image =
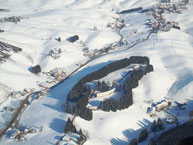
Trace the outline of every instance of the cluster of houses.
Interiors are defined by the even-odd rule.
[[[35,99],[40,100],[41,99],[47,94],[48,90],[49,89],[45,89],[43,90],[42,90],[36,94]]]
[[[20,16],[14,16],[10,17],[5,17],[1,19],[0,18],[0,22],[11,22],[15,23],[20,22],[21,18]]]
[[[56,68],[54,69],[49,72],[45,72],[43,73],[47,74],[45,75],[50,77],[50,81],[49,79],[48,81],[39,83],[38,85],[41,89],[42,90],[37,93],[36,94],[35,98],[38,99],[44,98],[42,97],[45,95],[46,95],[50,87],[54,85],[59,81],[63,80],[66,76],[66,72],[61,68]],[[13,98],[16,98],[17,99],[23,96],[25,96],[33,93],[36,90],[33,88],[26,88],[21,91],[13,92],[7,95],[10,96]]]
[[[171,113],[167,111],[169,107],[170,107],[172,102],[171,99],[167,98],[164,98],[164,99],[158,102],[154,103],[152,103],[151,107],[148,107],[147,109],[147,113],[152,117],[158,115],[155,113],[161,112],[159,111],[164,111],[168,114],[168,118],[167,116],[165,120],[168,124],[171,124],[176,123],[178,126],[178,119],[176,115],[174,115]]]
[[[102,48],[100,49],[95,49],[91,51],[90,51],[88,47],[84,47],[83,50],[84,55],[83,53],[83,55],[90,58],[94,58],[93,57],[102,53],[108,53],[109,50],[113,50],[120,46],[126,45],[129,43],[126,41],[119,41],[121,42],[116,42],[109,44],[108,44]],[[107,24],[107,28],[111,28],[112,29],[116,32],[117,32],[125,26],[124,21],[124,19],[117,18],[116,21],[111,23]]]
[[[9,52],[12,51],[17,52],[22,51],[22,49],[18,47],[14,46],[4,42],[0,41],[0,62],[6,62],[6,58],[7,60],[10,56]]]
[[[84,54],[83,55],[90,58],[96,57],[95,56],[103,53],[107,53],[111,50],[115,50],[118,47],[128,45],[132,45],[136,42],[137,43],[141,41],[143,41],[143,39],[138,38],[135,42],[131,42],[126,40],[120,40],[119,42],[115,42],[110,44],[105,45],[103,48],[99,49],[89,50],[89,48],[87,47],[83,47],[83,49],[82,49]],[[107,24],[107,28],[110,28],[114,30],[114,31],[119,33],[120,29],[121,29],[125,26],[130,26],[129,24],[125,24],[124,19],[117,18],[116,21],[111,23]],[[136,28],[133,33],[134,34],[140,34],[137,30]]]
[[[111,28],[116,32],[117,32],[122,28],[125,26],[124,21],[124,19],[117,18],[115,22],[107,24],[107,28]]]
[[[25,136],[29,134],[34,134],[38,133],[42,131],[43,127],[37,128],[29,126],[22,126],[22,127],[17,129],[15,128],[10,131],[10,137],[9,135],[10,139],[13,139],[19,142],[23,142],[27,140],[27,138]]]
[[[37,85],[41,88],[41,91],[37,93],[36,97],[34,98],[38,99],[42,99],[44,95],[45,96],[46,95],[50,87],[51,87],[57,83],[58,82],[62,80],[66,77],[66,71],[65,71],[61,68],[56,68],[48,72],[43,72],[45,75],[49,77],[49,80],[45,81],[47,82],[42,82]]]
[[[126,41],[121,42],[123,41],[119,42],[115,42],[110,44],[105,45],[103,48],[99,49],[95,49],[91,51],[90,51],[88,47],[83,48],[84,55],[83,53],[83,55],[90,58],[94,58],[93,57],[102,53],[107,53],[111,50],[115,50],[116,48],[122,46],[130,44]]]
[[[10,106],[7,107],[7,106],[3,108],[0,112],[10,112],[14,111],[15,108]]]
[[[21,98],[20,97],[34,92],[35,89],[33,88],[26,88],[21,91],[13,92],[12,92],[9,94],[7,95],[10,96],[17,99],[17,98]]]
[[[48,72],[45,72],[46,76],[47,76],[51,77],[53,81],[49,82],[49,81],[46,83],[50,83],[63,80],[66,76],[66,71],[64,69],[60,68],[54,68],[54,69]]]
[[[153,17],[149,19],[146,24],[152,28],[152,31],[156,33],[157,32],[160,30],[166,32],[170,31],[172,27],[173,28],[180,29],[180,26],[179,28],[178,23],[173,21],[174,22],[167,21],[163,16],[164,13],[182,13],[180,12],[187,8],[186,7],[185,3],[175,3],[173,4],[168,3],[164,4],[161,4],[157,5],[157,7],[152,8],[152,11],[148,13]]]

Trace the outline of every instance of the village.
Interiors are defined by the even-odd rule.
[[[42,125],[41,127],[34,127],[27,125],[20,125],[16,127],[13,127],[13,129],[10,129],[8,132],[8,134],[9,138],[19,142],[23,142],[27,141],[27,136],[30,135],[34,135],[38,133],[41,133],[43,129]]]
[[[125,40],[123,43],[122,39],[122,37],[119,42],[115,42],[110,44],[106,44],[103,48],[99,49],[90,50],[88,47],[84,47],[85,46],[83,42],[82,41],[83,46],[83,49],[82,49],[84,53],[84,56],[91,58],[92,58],[103,53],[107,53],[111,50],[115,50],[117,47],[127,45],[127,43]],[[112,23],[107,24],[107,28],[109,28],[113,30],[114,32],[119,33],[120,30],[125,26],[124,21],[123,19],[118,18]],[[96,26],[92,29],[97,30],[97,27]]]
[[[19,91],[14,91],[8,94],[5,100],[2,102],[0,102],[5,104],[0,107],[0,111],[1,115],[11,116],[17,112],[18,110],[18,104],[13,105],[9,103],[6,103],[6,101],[11,99],[12,100],[16,102],[19,102],[26,98],[28,98],[27,99],[24,104],[24,108],[25,108],[33,101],[37,101],[42,99],[48,92],[51,87],[55,85],[66,77],[66,71],[63,70],[65,69],[60,68],[56,68],[52,70],[51,70],[48,72],[42,72],[42,75],[46,75],[44,76],[48,79],[44,82],[38,82],[36,88],[24,88],[23,90]],[[42,132],[30,128],[28,127],[24,130],[23,131],[19,129],[18,131],[17,127],[19,124],[15,124],[17,125],[12,126],[12,129],[10,129],[10,139],[14,139],[21,142],[26,141],[25,135],[30,133],[31,134],[37,133],[38,132]],[[7,120],[2,120],[5,121]]]
[[[67,71],[63,68],[55,68],[47,72],[41,72],[40,70],[42,76],[46,78],[44,82],[37,82],[37,88],[25,88],[19,91],[14,91],[8,94],[8,98],[12,98],[15,100],[21,100],[27,96],[31,96],[25,106],[26,107],[30,104],[31,100],[39,101],[47,94],[49,90],[52,86],[56,85],[62,81],[67,77]],[[146,25],[151,28],[151,33],[157,33],[158,31],[167,32],[174,28],[180,30],[178,22],[173,21],[171,22],[166,20],[163,15],[165,13],[180,13],[187,8],[184,3],[177,3],[173,4],[167,3],[158,5],[146,13],[146,15],[151,17],[146,21]],[[164,120],[169,124],[178,124],[178,116],[169,112],[168,109],[176,104],[177,108],[181,110],[186,110],[186,104],[175,102],[168,98],[164,98],[164,99],[158,102],[152,103],[150,107],[147,108],[147,112],[152,118],[159,117],[160,112],[165,112],[169,116]],[[126,46],[128,47],[138,43],[146,39],[147,38],[139,38],[135,37],[133,41],[124,40],[121,37],[120,41],[105,45],[103,48],[91,50],[87,47],[83,45],[82,50],[85,56],[91,59],[101,54],[108,53],[118,48],[119,47]],[[19,124],[20,127],[13,126],[8,132],[9,138],[21,142],[27,141],[27,135],[39,133],[42,131],[43,127],[33,127],[26,125],[21,127],[21,124]],[[117,81],[114,85],[110,86],[107,90],[103,91],[96,89],[92,90],[92,96],[90,96],[89,101],[96,99],[106,99],[120,91],[121,86]],[[20,48],[4,42],[0,42],[0,63],[4,63],[10,57],[12,52],[16,53],[23,50]],[[130,25],[125,23],[124,19],[116,19],[115,22],[107,24],[107,27],[118,33],[119,33],[122,28]],[[62,55],[62,48],[52,48],[47,56],[56,59],[60,58]],[[10,104],[6,105],[0,111],[3,115],[8,113],[11,117],[11,113],[17,110],[17,107]],[[7,17],[0,20],[2,22],[12,22],[16,23],[20,21],[21,17],[16,17]],[[69,133],[62,140],[66,143],[70,142],[74,139]],[[136,29],[132,29],[133,33],[130,37],[137,36],[144,32],[140,32]],[[137,65],[132,68],[134,70],[138,70],[146,66],[142,65]],[[89,108],[94,111],[99,110],[99,107],[90,105]],[[83,66],[83,64],[77,64],[79,67]],[[57,41],[61,42],[60,36]],[[92,29],[97,30],[97,26]],[[4,32],[2,29],[0,32]],[[5,9],[1,11],[6,11]],[[79,38],[75,39],[78,40]]]
[[[12,22],[17,24],[17,23],[21,21],[22,17],[18,16],[13,16],[11,17],[5,17],[1,19],[0,18],[0,22]]]
[[[163,14],[172,13],[182,13],[182,11],[186,10],[186,3],[182,2],[178,2],[180,3],[166,3],[160,4],[156,6],[151,9],[147,10],[139,10],[143,13],[145,12],[147,16],[150,16],[150,18],[146,20],[145,26],[146,25],[151,28],[151,30],[150,28],[151,33],[156,33],[159,31],[163,32],[167,32],[171,30],[171,28],[177,29],[180,30],[180,28],[178,22],[173,21],[171,22],[164,18]],[[91,58],[95,57],[95,56],[103,53],[107,53],[110,51],[114,50],[118,47],[123,46],[127,46],[129,47],[133,45],[134,44],[138,43],[147,39],[143,35],[144,32],[138,32],[138,30],[136,29],[128,36],[129,40],[123,40],[121,37],[120,41],[112,43],[113,44],[108,44],[103,48],[99,49],[91,50],[87,47],[83,47],[84,56]],[[107,24],[107,28],[111,28],[114,31],[118,33],[120,33],[120,30],[124,27],[128,27],[131,25],[125,23],[124,19],[117,18],[115,21],[115,22]],[[131,11],[123,13],[132,13],[130,12]],[[137,11],[139,11],[138,8]],[[139,35],[143,34],[142,35],[142,36]]]
[[[182,11],[186,10],[186,3],[181,2],[177,3],[168,3],[160,4],[150,10],[148,10],[147,15],[152,17],[149,20],[148,18],[146,25],[147,25],[153,29],[151,30],[153,33],[157,33],[159,31],[167,32],[171,30],[171,28],[174,28],[180,30],[180,28],[178,22],[173,21],[171,22],[166,20],[166,18],[164,18],[163,14],[172,13],[182,13]]]
[[[22,49],[18,47],[14,46],[4,42],[0,41],[0,63],[6,62],[7,59],[11,56],[11,52],[15,52],[16,53],[20,51],[22,51]]]

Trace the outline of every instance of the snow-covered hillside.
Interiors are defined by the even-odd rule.
[[[95,71],[112,62],[118,60],[132,56],[147,56],[154,68],[154,71],[143,77],[139,82],[139,86],[133,90],[133,96],[134,104],[127,109],[115,112],[104,112],[100,110],[93,111],[93,120],[88,122],[77,116],[74,121],[75,126],[82,129],[87,138],[85,145],[126,145],[134,138],[138,138],[139,132],[145,127],[149,129],[152,121],[159,117],[164,120],[169,115],[165,112],[159,112],[156,117],[150,117],[146,111],[152,102],[158,102],[165,97],[171,99],[173,104],[169,111],[173,114],[177,115],[180,123],[186,122],[189,118],[189,111],[193,110],[192,104],[193,97],[193,93],[192,89],[193,85],[193,23],[192,14],[193,4],[191,0],[186,6],[188,8],[180,13],[164,13],[163,16],[169,21],[179,22],[180,30],[173,28],[167,32],[159,31],[156,33],[151,33],[151,28],[144,24],[152,17],[147,13],[136,12],[123,14],[119,14],[120,11],[139,7],[146,9],[154,8],[161,3],[159,0],[56,0],[16,0],[0,0],[0,9],[9,9],[11,12],[0,12],[0,20],[6,17],[16,16],[20,16],[21,21],[16,23],[0,21],[0,30],[4,30],[0,35],[0,42],[4,42],[23,49],[19,52],[9,52],[10,58],[0,64],[0,129],[3,129],[13,116],[15,111],[21,104],[21,102],[28,94],[18,98],[11,97],[11,93],[21,91],[25,88],[34,88],[34,92],[42,90],[41,84],[50,81],[55,82],[49,86],[59,83],[52,77],[45,74],[56,68],[62,68],[68,76],[75,70],[80,67],[80,69],[74,73],[67,79],[55,87],[50,89],[46,95],[40,99],[36,99],[34,94],[29,100],[29,104],[18,117],[19,124],[32,126],[38,128],[43,127],[42,131],[35,134],[26,136],[27,141],[20,142],[10,139],[13,130],[10,128],[0,141],[0,144],[12,145],[21,144],[26,144],[30,145],[39,144],[56,144],[64,134],[64,127],[68,118],[74,116],[64,112],[63,106],[66,100],[66,97],[74,85],[83,77],[90,73]],[[85,51],[89,51],[89,54],[100,53],[103,49],[111,44],[119,42],[121,40],[130,42],[126,45],[117,46],[115,50],[111,50],[81,67],[81,65],[87,62],[90,58],[85,55]],[[115,30],[108,26],[120,21],[124,20],[124,28]],[[40,65],[42,73],[35,75],[28,70],[35,65]],[[103,80],[110,81],[121,78],[120,72],[111,74]],[[185,111],[175,109],[175,101],[187,104]],[[55,50],[61,48],[61,54],[56,59],[50,55],[51,50]],[[74,35],[78,35],[80,39],[73,43],[69,42],[69,38]],[[147,145],[150,139],[155,134],[151,133],[146,141],[140,144]],[[14,110],[10,112],[6,112],[6,108],[10,106]],[[181,0],[174,0],[175,3]],[[57,41],[60,36],[61,41]],[[168,125],[166,129],[172,126]]]

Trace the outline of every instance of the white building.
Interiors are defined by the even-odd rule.
[[[147,109],[147,113],[155,113],[156,111],[159,112],[164,109],[170,106],[171,102],[170,99],[164,98],[166,99],[164,99],[159,102],[153,103],[150,108],[149,106]]]
[[[105,92],[101,92],[96,94],[96,97],[104,97],[110,95],[114,93],[116,89],[114,88]]]

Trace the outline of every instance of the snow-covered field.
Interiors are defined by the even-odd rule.
[[[146,112],[147,108],[151,105],[150,102],[157,102],[166,97],[182,103],[186,102],[187,106],[185,111],[181,111],[171,108],[171,112],[178,115],[179,122],[182,123],[189,119],[188,113],[192,109],[193,89],[193,22],[192,13],[193,5],[190,0],[186,10],[179,14],[165,14],[164,16],[171,21],[176,20],[182,30],[172,29],[168,32],[160,32],[152,34],[149,39],[136,45],[130,49],[126,49],[128,46],[119,47],[105,55],[93,60],[69,78],[59,85],[49,91],[47,95],[40,100],[32,101],[19,118],[20,124],[38,127],[43,126],[42,132],[27,137],[27,142],[19,142],[9,139],[10,130],[1,140],[0,144],[7,144],[11,145],[22,144],[32,145],[37,144],[55,144],[64,134],[63,130],[68,117],[72,117],[72,115],[65,113],[62,107],[70,90],[76,82],[86,75],[97,70],[113,61],[132,56],[148,56],[155,70],[143,77],[137,88],[133,89],[133,94],[134,104],[127,109],[115,112],[94,111],[93,117],[93,121],[85,121],[77,116],[74,122],[77,128],[81,128],[84,134],[89,135],[85,145],[127,145],[131,139],[138,136],[141,129],[145,127],[149,128],[152,121],[158,117],[151,118]],[[81,64],[85,63],[89,58],[84,56],[83,48],[87,47],[91,50],[100,49],[109,44],[120,41],[120,35],[110,28],[107,28],[107,24],[115,22],[120,17],[125,20],[126,26],[120,32],[123,36],[123,40],[134,41],[147,37],[149,33],[149,29],[145,24],[149,16],[144,13],[135,12],[130,14],[120,15],[116,13],[126,9],[140,7],[149,8],[159,3],[159,0],[56,0],[32,0],[0,0],[0,8],[10,9],[10,12],[1,12],[0,18],[12,16],[21,16],[21,21],[16,24],[9,22],[0,22],[0,28],[6,32],[0,34],[0,41],[6,42],[23,49],[21,52],[13,53],[10,58],[4,63],[0,64],[0,102],[4,101],[8,94],[14,91],[20,91],[26,88],[34,88],[39,91],[39,83],[47,81],[49,78],[42,73],[35,75],[28,70],[31,66],[40,65],[43,72],[47,72],[55,68],[63,68],[69,74]],[[12,113],[3,111],[5,107],[11,106],[17,108],[23,98],[17,99],[9,97],[3,104],[0,104],[0,129],[10,120]],[[50,51],[56,48],[61,48],[62,52],[61,57],[54,59],[48,55]],[[120,78],[120,72],[109,75],[103,79],[111,81]],[[70,37],[78,34],[80,40],[72,43],[67,40]],[[166,118],[167,114],[163,112],[159,112],[159,117]],[[147,145],[150,137],[142,144]],[[55,39],[61,37],[61,43]],[[98,29],[93,29],[95,25]],[[138,33],[132,33],[137,30]]]

